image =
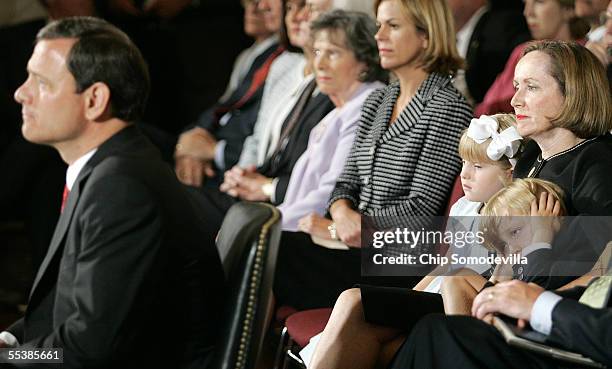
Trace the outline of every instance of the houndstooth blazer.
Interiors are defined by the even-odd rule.
[[[374,91],[365,101],[355,139],[342,173],[338,179],[327,207],[339,199],[348,199],[363,215],[402,217],[443,215],[444,210],[455,179],[461,169],[461,161],[458,155],[458,143],[463,130],[468,126],[472,116],[471,107],[452,84],[448,76],[432,73],[420,86],[416,94],[393,124],[389,125],[394,106],[400,92],[399,82],[395,82],[384,88]]]

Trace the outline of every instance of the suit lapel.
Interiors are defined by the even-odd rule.
[[[298,128],[307,121],[309,116],[316,112],[320,112],[320,110],[328,106],[330,103],[327,96],[321,93],[316,94],[318,95],[312,97],[310,101],[306,104],[301,118],[295,128]]]
[[[400,136],[406,131],[410,130],[413,126],[419,122],[422,113],[425,109],[428,102],[440,89],[450,83],[450,78],[436,73],[431,73],[427,79],[423,81],[416,93],[409,103],[399,114],[395,122],[389,126],[385,126],[385,122],[379,122],[377,129],[384,129],[381,142],[386,142],[396,137]],[[387,123],[389,121],[396,101],[399,95],[399,83],[396,90],[393,94],[389,94],[392,100],[386,102],[385,106],[387,110],[385,115]]]
[[[63,211],[61,214],[57,224],[47,253],[41,264],[34,281],[30,296],[31,300],[38,285],[52,261],[55,257],[57,253],[63,249],[61,246],[64,242],[67,233],[72,220],[73,215],[79,199],[82,188],[81,188],[85,178],[88,177],[92,170],[92,166],[85,165],[74,184],[67,199],[67,201]]]
[[[398,98],[400,91],[399,82],[396,82],[391,85],[388,93],[384,95],[382,103],[380,105],[380,114],[376,114],[376,118],[374,122],[374,126],[372,130],[372,141],[374,146],[378,146],[378,144],[383,142],[382,138],[388,130],[393,112],[394,106]]]
[[[383,136],[383,142],[389,141],[396,137],[401,136],[402,133],[412,128],[416,123],[425,107],[418,93],[411,99],[411,100],[407,106],[400,112],[395,122],[388,127]]]
[[[289,141],[285,147],[277,154],[281,157],[276,161],[276,165],[272,165],[273,169],[272,172],[276,172],[280,168],[286,164],[291,158],[291,153],[293,153],[293,146],[303,130],[306,129],[309,131],[322,119],[310,120],[309,118],[312,114],[319,113],[324,109],[326,109],[332,104],[328,97],[322,93],[318,93],[317,95],[311,97],[304,108],[299,120],[294,126],[290,135]],[[305,127],[306,123],[310,125],[310,127]]]

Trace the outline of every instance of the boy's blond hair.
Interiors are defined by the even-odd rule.
[[[467,135],[468,130],[466,129],[463,133],[460,139],[458,151],[461,158],[471,162],[493,164],[499,166],[503,169],[509,169],[513,167],[508,157],[504,156],[497,161],[490,159],[487,155],[487,149],[493,138],[489,138],[482,143],[478,143]],[[516,127],[517,122],[514,114],[498,114],[490,116],[498,122],[498,133],[501,132],[510,127]],[[521,145],[517,154],[513,157],[517,158],[523,150],[523,140],[521,140]]]
[[[535,178],[526,178],[524,179],[517,179],[493,195],[485,205],[481,212],[482,217],[480,224],[480,228],[483,232],[486,247],[499,253],[504,253],[504,245],[498,234],[502,217],[507,216],[510,212],[514,216],[530,216],[531,212],[531,205],[533,201],[539,202],[541,194],[545,192],[552,195],[555,200],[559,202],[560,208],[559,217],[568,213],[564,204],[564,191],[557,185],[549,181]]]

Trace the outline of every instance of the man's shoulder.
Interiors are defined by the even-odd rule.
[[[119,132],[102,144],[94,155],[86,165],[96,172],[103,172],[107,174],[118,173],[134,173],[135,175],[150,172],[155,173],[157,172],[162,173],[166,172],[169,167],[162,159],[159,151],[140,131],[137,127],[129,127]]]
[[[83,170],[83,195],[93,192],[94,200],[97,193],[101,191],[107,193],[102,187],[107,187],[115,191],[127,191],[129,186],[130,192],[138,189],[139,194],[134,195],[162,197],[167,196],[176,196],[181,191],[181,187],[171,167],[162,160],[158,150],[142,134],[137,134],[128,139],[122,139],[102,145]]]

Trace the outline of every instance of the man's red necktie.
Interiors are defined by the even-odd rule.
[[[60,210],[62,213],[66,204],[69,193],[70,192],[67,186],[68,185],[65,185],[62,197],[61,210]]]

